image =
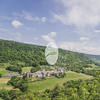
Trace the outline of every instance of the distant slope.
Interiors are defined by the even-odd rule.
[[[100,55],[95,55],[85,54],[86,56],[97,63],[99,63],[100,65]]]
[[[26,63],[25,64],[25,66],[34,66],[43,65],[47,65],[47,63],[45,57],[45,48],[47,47],[43,46],[31,45],[29,44],[21,43],[13,41],[4,40],[0,40],[0,63],[11,63],[15,62],[14,63],[18,61]],[[56,64],[57,65],[62,67],[62,66],[72,70],[81,69],[84,67],[88,67],[86,65],[90,63],[92,63],[92,62],[88,57],[84,56],[84,54],[79,53],[65,50],[59,49],[59,56],[58,60]]]
[[[92,59],[95,59],[100,60],[100,55],[95,55],[85,54],[86,56]]]

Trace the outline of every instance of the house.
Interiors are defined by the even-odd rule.
[[[64,73],[65,71],[65,69],[60,67],[56,70],[60,73]]]
[[[42,71],[39,71],[35,73],[35,77],[42,78],[43,76],[41,72]]]
[[[35,74],[30,72],[24,72],[26,73],[22,74],[23,77],[32,78],[30,77],[35,77]]]
[[[48,77],[52,76],[51,75],[50,71],[47,71],[46,76]]]

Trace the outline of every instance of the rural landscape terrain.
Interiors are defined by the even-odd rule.
[[[0,0],[0,100],[100,100],[100,0]]]
[[[5,40],[0,40],[0,100],[50,100],[98,100],[100,99],[100,63],[96,61],[96,55],[94,60],[90,58],[94,58],[89,56],[92,56],[80,53],[59,49],[59,55],[58,60],[56,64],[52,66],[47,64],[45,57],[45,46],[40,46],[28,44]],[[23,73],[33,73],[44,70],[48,71],[58,69],[56,68],[64,69],[64,73],[61,73],[58,75],[44,76],[46,77],[41,76],[35,77],[28,77],[30,76],[23,77]]]

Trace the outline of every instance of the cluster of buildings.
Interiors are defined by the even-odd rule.
[[[51,67],[51,70],[50,71],[46,71],[44,68],[42,71],[38,71],[34,73],[28,72],[26,72],[22,74],[16,73],[18,72],[9,73],[5,74],[5,78],[6,77],[18,76],[30,78],[35,77],[40,78],[54,76],[58,76],[60,72],[61,73],[65,73],[65,69],[63,68],[59,68],[61,67],[55,68]]]
[[[30,77],[35,77],[40,78],[54,76],[58,76],[60,72],[61,73],[64,73],[66,71],[62,68],[59,68],[55,70],[47,71],[44,69],[42,71],[38,71],[34,73],[28,72],[23,73],[23,77],[32,78]]]

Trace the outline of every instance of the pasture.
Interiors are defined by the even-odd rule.
[[[51,89],[55,87],[57,85],[61,85],[67,81],[72,80],[85,79],[89,79],[93,77],[91,76],[79,73],[68,71],[70,72],[67,72],[66,76],[64,78],[60,78],[52,77],[42,80],[30,82],[28,85],[29,85],[29,90],[33,92],[43,91],[43,90],[47,89]]]

